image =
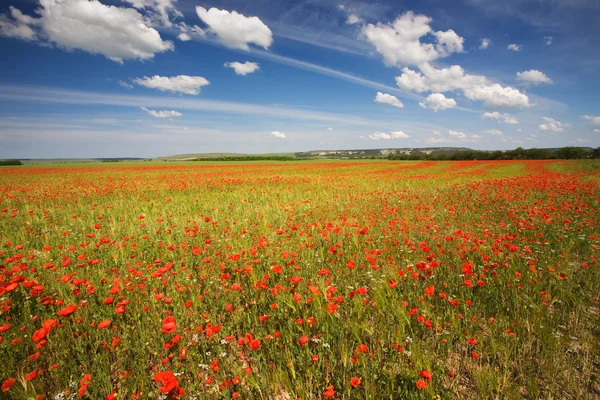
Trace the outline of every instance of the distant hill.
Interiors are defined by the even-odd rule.
[[[450,155],[462,151],[471,150],[463,147],[431,147],[429,148],[397,148],[375,149],[341,150],[317,150],[295,153],[296,157],[301,158],[336,158],[345,159],[368,158],[374,157],[379,158],[385,158],[394,155],[399,155],[403,154],[407,155],[424,154],[430,155],[445,154]]]
[[[460,147],[434,147],[430,148],[399,148],[377,149],[337,150],[313,150],[304,152],[288,153],[264,153],[260,154],[240,153],[193,153],[159,157],[154,159],[156,161],[187,161],[199,159],[211,159],[245,157],[262,157],[266,158],[273,157],[292,157],[301,159],[305,158],[328,159],[355,159],[376,157],[377,158],[385,158],[391,155],[402,154],[453,154],[460,151],[470,150],[468,148]]]
[[[201,159],[213,159],[229,157],[231,158],[240,157],[295,157],[295,153],[265,153],[261,154],[239,153],[191,153],[189,154],[181,154],[169,156],[158,157],[153,159],[155,161],[187,161]]]

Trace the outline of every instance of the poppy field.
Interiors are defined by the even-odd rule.
[[[0,168],[0,398],[15,399],[323,399],[600,399],[600,276],[598,263],[600,240],[600,172],[597,161],[579,161],[349,162],[293,162],[289,163],[80,165]]]

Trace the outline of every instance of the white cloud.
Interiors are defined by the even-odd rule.
[[[244,76],[254,72],[258,71],[260,68],[259,64],[254,62],[247,62],[243,63],[237,62],[230,62],[223,65],[233,69],[237,75],[241,75]]]
[[[178,117],[182,116],[182,114],[176,111],[170,110],[161,110],[163,111],[150,110],[144,107],[141,107],[141,109],[150,115],[156,118],[167,118]]]
[[[404,104],[396,97],[392,95],[380,92],[377,92],[377,94],[374,100],[375,102],[384,104],[388,104],[398,108],[403,108]]]
[[[160,25],[171,28],[172,24],[169,18],[169,13],[177,17],[181,17],[183,16],[174,6],[174,0],[122,0],[130,4],[134,7],[138,9],[149,9],[153,11],[156,15],[150,14],[150,18],[159,20]]]
[[[507,47],[508,50],[513,50],[511,51],[519,52],[521,49],[521,45],[513,44],[509,44]]]
[[[451,130],[449,130],[448,135],[451,137],[461,139],[463,139],[467,136],[462,132]]]
[[[595,131],[593,132],[600,133],[600,129],[596,129],[598,128],[592,130]]]
[[[333,132],[334,130],[334,129],[330,127],[328,128],[327,129],[328,132]]]
[[[463,94],[469,99],[483,102],[484,106],[491,108],[501,107],[512,108],[520,108],[529,107],[529,98],[518,90],[511,87],[503,87],[497,83],[490,85],[477,85],[463,90]]]
[[[372,134],[368,135],[368,138],[372,140],[384,140],[401,139],[405,139],[410,137],[402,131],[395,131],[390,133],[376,132]]]
[[[441,132],[437,130],[434,130],[431,132],[435,135],[440,136],[441,134]]]
[[[481,116],[482,119],[487,119],[496,120],[500,123],[501,122],[503,122],[507,124],[517,124],[518,122],[515,117],[510,114],[507,113],[501,114],[498,112],[484,112]]]
[[[277,138],[285,139],[286,137],[286,135],[285,134],[278,131],[274,131],[270,133],[272,134],[271,135]]]
[[[594,125],[600,125],[600,116],[583,115],[581,118],[589,121]]]
[[[443,94],[439,93],[433,93],[426,98],[424,102],[419,102],[419,105],[423,108],[427,108],[431,109],[435,112],[452,108],[456,106],[457,104],[455,100],[451,98],[446,98]]]
[[[201,87],[209,85],[209,81],[200,76],[194,76],[180,75],[172,77],[164,77],[156,75],[152,77],[135,78],[134,82],[139,85],[158,90],[163,91],[177,92],[187,94],[196,95],[200,93]]]
[[[517,79],[520,80],[532,83],[536,85],[543,83],[552,84],[553,82],[547,75],[542,72],[538,70],[530,70],[526,71],[517,73]]]
[[[136,9],[104,5],[96,0],[83,1],[75,0],[40,0],[40,7],[35,11],[40,17],[34,18],[24,15],[17,9],[11,8],[12,21],[5,15],[0,16],[0,35],[15,37],[26,40],[38,40],[43,44],[50,43],[68,51],[81,50],[94,54],[100,54],[118,63],[131,59],[145,60],[153,58],[155,54],[174,49],[172,42],[162,40],[158,31],[147,25],[143,16]]]
[[[463,45],[464,39],[456,34],[453,30],[434,32],[430,26],[432,20],[430,17],[409,11],[397,17],[393,23],[386,23],[368,24],[362,28],[362,34],[377,50],[383,57],[386,64],[391,65],[418,65],[464,51]],[[426,37],[430,41],[425,43],[420,42],[422,37]]]
[[[452,141],[449,138],[445,137],[431,137],[424,140],[427,142],[432,144],[447,143]]]
[[[483,132],[484,133],[492,135],[503,135],[503,132],[499,130],[495,129],[491,129]]]
[[[445,92],[457,90],[461,90],[464,96],[471,100],[482,101],[486,107],[512,107],[521,108],[530,106],[528,96],[511,87],[504,87],[487,79],[486,76],[465,74],[464,69],[456,64],[447,68],[437,69],[429,64],[423,64],[419,66],[420,73],[405,67],[401,76],[396,77],[396,83],[401,89],[420,93],[428,91],[435,92]]]
[[[544,117],[543,120],[547,122],[544,124],[539,125],[539,128],[543,131],[547,131],[557,133],[564,132],[564,129],[570,126],[569,124],[563,123],[553,119],[553,118],[548,117]]]
[[[30,25],[34,25],[37,21],[37,20],[21,13],[21,11],[12,6],[10,6],[11,15],[12,19],[4,14],[0,14],[0,36],[19,39],[29,41],[37,40],[37,35]]]
[[[482,38],[481,41],[481,45],[480,43],[479,49],[484,50],[488,48],[492,43],[490,39],[486,38]]]
[[[362,21],[359,17],[354,14],[350,14],[347,19],[346,22],[347,24],[351,25],[359,23]]]
[[[449,130],[447,136],[442,136],[439,131],[432,131],[437,137],[432,137],[425,139],[425,141],[432,144],[451,143],[477,141],[483,138],[478,135],[472,135],[468,137],[464,132],[457,131],[453,130]]]
[[[121,86],[128,89],[133,89],[133,86],[132,85],[121,80],[120,81],[119,79],[118,84]]]
[[[177,37],[180,41],[188,41],[195,37],[198,38],[202,38],[206,36],[206,32],[203,29],[196,25],[190,26],[183,22],[177,24],[176,28],[179,29],[180,33]]]
[[[180,41],[187,41],[191,40],[191,38],[189,34],[185,32],[181,32],[177,37]]]
[[[553,37],[551,36],[548,36],[544,37],[544,45],[548,46],[551,45],[553,41]]]
[[[235,11],[231,12],[214,8],[207,9],[197,5],[196,10],[198,16],[208,27],[210,32],[217,36],[222,43],[227,47],[245,50],[249,50],[249,44],[253,44],[268,49],[272,43],[272,32],[257,16],[247,17]]]

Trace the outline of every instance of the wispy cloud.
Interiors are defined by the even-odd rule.
[[[365,126],[386,126],[391,123],[367,119],[353,115],[322,112],[282,106],[261,105],[245,103],[203,99],[165,96],[145,96],[99,93],[43,87],[15,86],[0,86],[0,99],[12,101],[39,102],[87,105],[108,105],[132,107],[138,108],[142,107],[151,108],[168,107],[180,109],[209,111],[217,113],[226,113],[259,115],[285,119],[310,120],[332,122]]]

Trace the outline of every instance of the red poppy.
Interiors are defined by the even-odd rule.
[[[299,340],[299,343],[303,348],[305,345],[309,340],[310,339],[306,336],[302,336]]]
[[[359,387],[361,383],[361,379],[357,377],[353,377],[350,379],[350,383],[354,388],[358,388]]]
[[[162,332],[165,334],[170,334],[174,332],[177,328],[176,322],[174,317],[173,316],[169,316],[163,320],[162,325]]]
[[[423,370],[418,373],[419,376],[429,382],[432,380],[432,375],[430,371],[428,370]]]
[[[98,324],[98,329],[102,329],[108,327],[111,323],[111,321],[109,320],[104,320],[99,323]]]
[[[72,305],[72,304],[66,306],[57,312],[57,315],[61,317],[67,317],[71,315],[76,311],[78,307],[76,305]]]
[[[259,349],[261,344],[260,340],[256,339],[254,339],[250,341],[249,345],[251,350],[257,350]]]
[[[327,398],[331,398],[335,396],[334,386],[333,385],[329,385],[331,386],[328,386],[326,391],[323,392],[324,397]]]
[[[10,389],[16,381],[16,379],[14,378],[7,378],[2,384],[1,389],[2,391],[6,391],[10,390]]]
[[[417,379],[416,385],[419,390],[423,390],[423,389],[427,388],[427,383],[424,381],[420,379],[418,381]]]

